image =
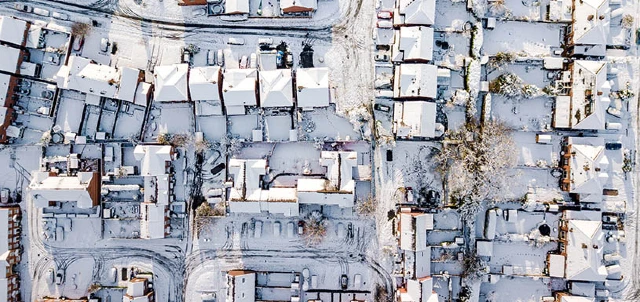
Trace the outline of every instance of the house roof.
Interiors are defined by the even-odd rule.
[[[106,65],[96,64],[89,59],[77,56],[71,56],[67,65],[60,68],[55,78],[59,87],[97,96],[102,96],[110,98],[115,98],[120,84],[121,74],[116,68]],[[131,78],[129,76],[127,85],[131,85]]]
[[[409,25],[433,25],[435,18],[435,0],[400,0],[395,2],[398,3],[398,10],[401,17],[401,23]]]
[[[17,19],[13,17],[7,16],[0,16],[0,41],[22,46],[25,41],[25,32],[27,28],[27,22],[22,20]]]
[[[401,27],[398,32],[399,42],[394,44],[394,61],[411,60],[423,60],[428,61],[432,60],[433,54],[433,40],[434,32],[433,28],[422,26],[418,26],[414,27]]]
[[[602,194],[604,185],[608,181],[609,177],[608,170],[609,160],[605,154],[604,139],[596,137],[570,137],[568,141],[571,147],[570,168],[570,175],[571,183],[570,192],[584,194]]]
[[[425,213],[402,213],[400,217],[400,248],[404,250],[417,251],[423,251],[427,249],[427,241],[426,230],[433,230],[433,215]]]
[[[205,67],[196,67],[192,68],[189,74],[189,88],[192,101],[193,100],[203,100],[220,101],[220,67],[216,66],[207,66]]]
[[[36,172],[32,174],[32,180],[29,186],[29,190],[35,204],[39,207],[47,207],[50,201],[77,201],[77,208],[89,208],[93,207],[93,200],[89,191],[89,187],[94,177],[99,177],[98,173],[90,172],[78,172],[76,176],[61,176],[50,174],[50,172]]]
[[[425,64],[416,64],[404,63],[395,68],[394,93],[394,97],[399,98],[421,97],[424,98],[436,98],[437,92],[437,68],[435,65]]]
[[[20,56],[20,50],[16,48],[11,47],[4,45],[0,45],[0,60],[0,71],[11,73],[17,73],[18,67],[18,63]]]
[[[121,69],[121,75],[117,97],[118,99],[123,100],[129,102],[134,102],[135,97],[139,81],[140,70],[132,68],[125,67]]]
[[[242,302],[253,302],[257,300],[255,295],[256,289],[256,275],[254,272],[240,271],[229,271],[228,274],[231,280],[230,285],[231,289],[227,291],[229,295],[227,301]]]
[[[158,66],[154,68],[155,88],[154,99],[157,101],[185,101],[189,100],[188,89],[187,84],[188,64],[173,64],[175,65],[162,66]]]
[[[604,235],[602,231],[602,221],[580,220],[576,220],[572,219],[568,221],[566,252],[565,278],[569,280],[592,281],[604,281],[607,276],[607,272],[603,262]]]
[[[150,83],[142,82],[137,86],[137,87],[134,99],[134,104],[140,105],[142,106],[146,106],[149,99],[149,94],[152,86]]]
[[[157,176],[166,174],[166,162],[173,160],[173,147],[169,145],[137,145],[134,150],[134,156],[136,160],[141,161],[141,176]]]
[[[13,217],[10,216],[11,208],[0,208],[0,255],[4,255],[4,254],[9,252],[9,240],[11,236],[9,233],[9,222],[13,220]]]
[[[225,1],[225,14],[248,14],[249,12],[249,0],[229,0]]]
[[[606,45],[610,29],[610,15],[609,0],[584,0],[578,1],[574,1],[573,20],[573,34],[572,38],[573,44],[586,45]]]
[[[145,294],[146,286],[146,282],[147,280],[143,278],[133,278],[128,282],[127,287],[126,294],[132,297],[134,297],[141,296]]]
[[[223,75],[223,83],[222,87],[223,95],[223,99],[225,106],[257,106],[256,93],[257,71],[256,69],[226,69]]]
[[[560,302],[595,302],[595,298],[589,297],[573,296],[563,295],[561,298]]]
[[[435,137],[436,117],[436,104],[432,102],[420,101],[408,101],[404,102],[395,102],[394,107],[394,127],[396,131],[396,135],[400,137],[426,137],[428,138]]]
[[[167,206],[152,203],[143,202],[141,205],[140,211],[142,219],[140,221],[140,237],[147,239],[160,239],[165,237],[165,224],[166,212]]]
[[[280,0],[280,7],[284,13],[302,12],[313,11],[317,9],[317,0]]]
[[[609,105],[610,101],[608,96],[611,88],[606,76],[607,69],[605,61],[590,61],[576,60],[573,64],[571,95],[571,128],[576,129],[586,129],[601,130],[605,129],[606,117],[606,110]],[[587,106],[591,108],[589,113],[586,109]]]
[[[278,70],[266,71],[259,72],[260,96],[260,103],[261,107],[293,107],[292,75],[290,69],[276,69]]]
[[[307,108],[318,107],[325,107],[329,105],[330,96],[329,91],[329,83],[328,79],[329,75],[329,70],[325,67],[321,67],[319,68],[299,68],[296,72],[296,77],[297,103],[299,107]]]
[[[549,254],[548,268],[549,274],[550,277],[563,278],[564,278],[565,274],[565,262],[566,260],[564,255],[554,254]]]
[[[438,295],[433,292],[433,283],[432,278],[428,277],[427,278],[413,279],[407,280],[406,289],[400,291],[400,302],[438,302]]]
[[[493,255],[493,241],[485,240],[477,240],[476,242],[477,254],[480,256],[492,257]]]

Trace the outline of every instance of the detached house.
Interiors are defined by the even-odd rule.
[[[567,35],[567,39],[570,55],[575,56],[589,56],[604,57],[606,54],[606,47],[610,29],[610,11],[609,0],[573,0],[573,9],[572,22]]]

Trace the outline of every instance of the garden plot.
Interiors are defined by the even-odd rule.
[[[526,21],[537,21],[541,20],[543,16],[546,16],[546,8],[549,4],[549,0],[507,0],[503,1],[489,1],[487,12],[488,10],[488,15],[496,17],[505,17],[511,19]]]
[[[320,151],[315,147],[313,143],[305,142],[295,142],[297,143],[276,144],[270,157],[269,158],[269,167],[272,175],[283,174],[301,174],[305,173],[312,174],[320,174],[325,173],[326,168],[322,167],[319,162],[320,155]],[[285,177],[281,179],[274,179],[279,185],[291,184],[291,181],[287,181]]]
[[[561,46],[562,38],[562,32],[565,25],[557,24],[546,24],[523,22],[506,21],[498,23],[495,29],[491,30],[484,30],[484,40],[483,47],[485,55],[494,55],[499,52],[511,52],[520,53],[526,56],[546,56],[552,54],[552,50]]]
[[[292,130],[292,120],[290,115],[279,115],[277,116],[264,116],[264,136],[266,139],[266,141],[289,141],[290,135],[290,130]],[[297,132],[295,136],[297,140]]]
[[[482,283],[480,290],[480,299],[484,301],[485,300],[499,302],[528,301],[542,301],[542,297],[547,296],[552,296],[552,292],[549,278],[543,278],[537,279],[525,277],[522,278],[518,277],[506,277],[500,279],[496,284]],[[514,299],[514,297],[518,297],[518,299]]]
[[[515,129],[521,131],[551,131],[553,98],[547,97],[539,97],[531,99],[511,100],[496,94],[492,94],[492,116],[497,119],[502,120]]]
[[[123,101],[121,109],[117,117],[117,121],[114,128],[113,138],[118,139],[127,139],[133,137],[140,137],[145,118],[145,107],[140,106],[124,102]]]
[[[543,276],[546,264],[547,253],[558,248],[557,243],[548,243],[541,247],[535,247],[531,244],[523,242],[508,242],[506,243],[495,241],[493,243],[493,255],[488,263],[491,274],[498,274],[505,273],[504,268],[506,265],[508,270],[513,268],[513,275],[526,276]]]
[[[189,134],[193,133],[195,128],[194,123],[194,111],[191,103],[160,103],[156,102],[150,113],[147,129],[145,136],[145,141],[152,141],[159,133],[176,134]]]
[[[206,140],[211,141],[219,141],[227,135],[227,120],[225,116],[201,116],[196,118],[196,122],[197,126],[196,130],[203,133]]]
[[[536,143],[536,134],[532,132],[517,132],[513,134],[514,140],[519,150],[519,157],[518,166],[545,168],[556,166],[559,159],[561,137],[553,136],[553,144],[542,144]]]
[[[465,29],[465,25],[472,15],[467,9],[467,4],[463,1],[456,2],[448,0],[436,0],[435,24],[433,26],[436,31],[461,31]],[[466,29],[470,31],[470,28]],[[466,26],[470,26],[470,24]]]
[[[348,141],[361,139],[361,135],[353,130],[353,125],[346,119],[336,114],[332,108],[324,108],[322,109],[317,109],[311,112],[305,112],[303,113],[301,126],[307,140],[319,139],[327,141],[337,141],[344,140]]]
[[[469,55],[470,47],[470,35],[465,33],[451,32],[435,32],[434,37],[433,60],[435,65],[449,67],[455,70],[461,69],[464,65],[464,58]]]
[[[238,115],[236,116],[228,116],[228,132],[233,136],[238,136],[243,139],[247,141],[253,141],[253,130],[260,130],[260,121],[261,117],[258,115]]]

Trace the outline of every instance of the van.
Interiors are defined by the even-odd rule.
[[[287,237],[289,238],[293,238],[294,236],[294,224],[293,222],[289,222],[287,225]]]
[[[216,64],[215,55],[215,51],[213,50],[208,50],[207,53],[207,65],[211,66]]]
[[[48,17],[50,16],[50,12],[47,10],[39,8],[34,8],[33,11],[34,14],[46,17]]]
[[[245,40],[242,38],[228,38],[228,44],[235,45],[243,45],[245,44]]]
[[[551,135],[543,134],[536,134],[536,143],[543,144],[550,144],[552,139]]]
[[[261,237],[262,229],[262,222],[260,221],[256,221],[254,224],[254,238],[259,238]]]
[[[242,55],[239,65],[240,69],[246,69],[248,65],[248,58],[245,54],[243,57]]]
[[[111,279],[113,283],[117,283],[117,269],[114,267],[112,267],[110,271],[110,281]]]
[[[251,53],[249,62],[250,66],[248,66],[252,69],[253,69],[257,68],[257,57],[256,53]]]

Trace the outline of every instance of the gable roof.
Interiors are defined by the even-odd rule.
[[[256,95],[257,69],[226,69],[223,75],[223,83],[222,87],[223,95],[223,99],[225,106],[253,106],[257,105]]]
[[[602,231],[602,221],[597,221],[570,219],[567,227],[566,264],[565,278],[569,280],[594,281],[604,281],[607,276],[607,272],[603,262],[603,257],[604,235]]]
[[[189,73],[189,88],[192,101],[193,100],[203,100],[220,101],[220,67],[216,66],[207,66],[205,67],[193,67]]]
[[[403,102],[394,102],[394,126],[395,134],[400,137],[423,137],[428,138],[435,137],[436,119],[436,104],[432,102],[420,101],[407,101]]]
[[[399,38],[399,43],[394,44],[394,61],[421,60],[428,61],[432,60],[433,54],[433,40],[434,32],[433,28],[421,26],[415,27],[401,27],[398,32]]]
[[[33,199],[34,204],[39,207],[47,207],[50,201],[77,201],[77,208],[90,208],[99,201],[99,192],[93,191],[92,185],[99,184],[100,180],[97,172],[78,172],[76,176],[63,176],[51,174],[48,172],[35,172],[29,186],[29,191]],[[98,193],[98,197],[93,194]]]
[[[605,129],[606,117],[606,110],[609,105],[610,101],[608,96],[611,88],[607,80],[606,75],[607,70],[605,61],[591,61],[577,60],[573,62],[571,97],[571,124],[573,129],[588,129],[601,130]],[[591,111],[588,115],[586,109],[587,105],[591,106]],[[575,116],[580,116],[579,121]]]
[[[249,12],[249,0],[226,0],[225,3],[225,14],[248,14]]]
[[[11,73],[18,73],[18,64],[20,56],[20,50],[16,48],[11,47],[4,45],[0,45],[0,60],[0,71]]]
[[[602,194],[604,185],[609,178],[608,170],[609,160],[605,154],[604,141],[602,138],[592,137],[578,138],[570,137],[568,142],[571,147],[570,167],[571,193],[592,194]]]
[[[280,6],[281,10],[285,13],[306,12],[313,11],[317,9],[317,0],[280,0]]]
[[[428,98],[436,98],[437,92],[437,68],[435,65],[427,64],[419,64],[403,63],[395,68],[394,87],[394,97],[399,98],[415,97]]]
[[[27,29],[27,22],[22,20],[17,19],[13,17],[7,16],[0,16],[0,41],[10,43],[18,46],[22,46],[25,41],[25,32]]]
[[[398,10],[401,17],[401,23],[409,25],[433,25],[435,18],[435,0],[400,0],[395,3],[398,3]]]
[[[162,66],[158,66],[154,68],[155,88],[154,99],[157,101],[185,101],[189,100],[187,82],[188,64],[173,64],[175,65]]]
[[[166,174],[166,162],[173,160],[173,147],[169,145],[139,145],[134,148],[134,157],[137,161],[141,161],[141,169],[140,176],[157,176]]]
[[[293,106],[292,77],[290,69],[279,69],[277,70],[259,72],[260,81],[259,79],[260,87],[260,103],[261,107],[289,107]]]
[[[573,21],[573,31],[572,40],[573,44],[588,45],[606,45],[608,36],[610,31],[610,17],[609,0],[574,0]]]
[[[134,102],[135,96],[137,89],[139,81],[140,74],[140,70],[132,68],[125,67],[121,69],[121,75],[117,98],[126,101],[130,102]]]
[[[296,77],[297,103],[299,107],[307,108],[320,107],[325,107],[329,105],[330,96],[329,91],[329,83],[328,79],[329,75],[329,70],[325,67],[321,67],[319,68],[299,68],[296,72]]]

